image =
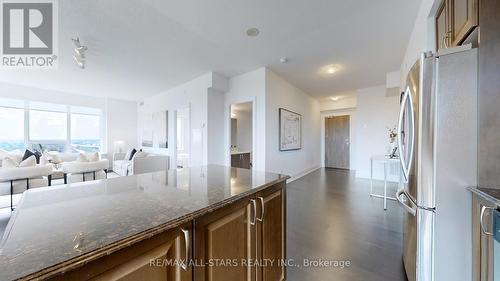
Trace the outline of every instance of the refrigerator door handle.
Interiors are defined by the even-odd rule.
[[[414,216],[416,216],[416,213],[417,209],[416,204],[412,201],[410,196],[408,195],[404,189],[401,189],[397,191],[396,196],[397,201],[401,204],[404,209]],[[406,197],[407,198],[407,202],[411,202],[413,205],[413,207],[408,205],[407,203],[403,201],[402,196]]]
[[[411,167],[413,159],[413,155],[415,139],[415,131],[414,108],[410,89],[411,88],[407,87],[403,98],[400,110],[398,125],[398,134],[397,134],[399,158],[403,173],[404,181],[406,184],[409,180],[409,174]],[[408,119],[410,122],[411,133],[410,136],[410,142],[408,147],[409,151],[409,159],[405,159],[404,155],[402,139],[403,127],[403,122],[404,114],[406,107],[406,102],[409,105],[410,111],[408,115]]]
[[[484,206],[482,206],[480,216],[480,227],[482,231],[485,235],[492,236],[493,236],[493,233],[491,232],[486,231],[486,227],[485,229],[483,221],[484,214],[486,210],[486,209],[495,210],[495,208]]]

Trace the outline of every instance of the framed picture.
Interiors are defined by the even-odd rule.
[[[148,114],[144,119],[142,123],[142,138],[141,143],[142,147],[153,147],[153,136],[154,132],[153,125],[153,121],[152,114]]]
[[[162,149],[164,149],[168,148],[168,111],[159,111],[161,112],[157,112],[153,113],[154,135],[154,141],[155,145],[154,147]]]
[[[302,148],[301,136],[302,122],[302,117],[300,114],[287,110],[283,108],[279,108],[279,147],[280,151],[297,150]]]

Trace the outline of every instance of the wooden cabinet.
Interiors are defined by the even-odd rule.
[[[478,0],[443,0],[443,1],[436,15],[436,41],[437,49],[442,49],[460,45],[469,35],[478,24]]]
[[[195,221],[195,248],[194,259],[200,264],[209,266],[198,266],[195,270],[195,280],[200,281],[235,281],[254,280],[255,276],[255,267],[248,263],[243,265],[242,261],[250,261],[255,260],[255,210],[256,203],[252,196],[232,205],[205,216]]]
[[[257,259],[263,261],[257,269],[257,280],[274,281],[285,280],[285,269],[282,264],[285,256],[285,220],[285,194],[281,188],[267,190],[257,194],[256,198],[261,208],[258,210],[257,229]]]
[[[473,266],[473,281],[488,281],[493,280],[493,253],[494,241],[493,236],[486,234],[485,232],[492,232],[492,208],[495,210],[496,206],[483,199],[475,194],[473,194],[472,211],[472,224],[473,232],[472,230]],[[481,214],[482,216],[484,231],[481,229]],[[484,212],[482,213],[483,208],[485,208]]]
[[[452,45],[455,46],[460,45],[466,38],[472,30],[472,29],[478,25],[478,0],[450,0],[451,10],[450,17],[452,29],[451,37],[452,35]]]
[[[447,16],[448,12],[448,7],[447,2],[449,1],[443,1],[443,2],[438,10],[438,12],[436,18],[436,35],[437,49],[442,49],[446,48],[450,46],[451,42],[449,34],[451,33],[451,30],[449,30],[449,26],[448,22],[449,16]]]
[[[262,191],[235,204],[231,207],[222,209],[195,221],[195,260],[203,264],[212,261],[213,265],[205,267],[197,267],[195,273],[195,281],[235,281],[239,280],[252,281],[276,281],[285,280],[285,267],[281,265],[285,257],[285,198],[284,182]],[[213,264],[217,261],[228,259],[230,264],[219,266]]]
[[[192,240],[192,231],[191,224],[187,224],[179,228],[172,230],[166,232],[117,251],[112,254],[90,262],[84,266],[54,278],[56,280],[90,280],[94,281],[109,280],[125,281],[140,280],[163,281],[184,281],[193,280],[193,271],[189,263],[185,263],[187,254],[189,259],[192,255]],[[184,261],[185,268],[182,267]]]
[[[239,168],[250,169],[251,167],[251,159],[250,153],[236,153],[231,155],[231,166],[234,167]]]
[[[230,204],[195,218],[192,222],[184,224],[177,228],[153,235],[145,234],[139,242],[127,241],[118,243],[109,249],[101,250],[99,256],[88,256],[81,266],[56,276],[54,280],[111,280],[128,281],[136,280],[169,281],[186,281],[190,280],[203,281],[278,281],[285,280],[285,269],[283,262],[285,258],[286,182],[282,181]]]

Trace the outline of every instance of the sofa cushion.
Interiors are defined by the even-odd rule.
[[[19,163],[19,167],[31,167],[36,166],[37,162],[35,155],[32,155],[30,156]]]
[[[18,167],[18,163],[14,160],[9,157],[7,157],[3,159],[2,163],[2,167],[5,168],[13,168]]]
[[[0,160],[2,160],[7,157],[12,159],[13,160],[18,163],[22,161],[22,156],[23,156],[22,152],[18,150],[13,151],[9,151],[11,152],[1,149],[0,150]]]
[[[77,157],[76,162],[84,163],[85,162],[89,162],[88,158],[87,157],[84,153],[80,153]]]
[[[33,152],[33,151],[26,149],[23,158],[22,156],[22,161],[26,160],[27,159],[31,156],[35,156],[36,160],[36,164],[39,164],[40,162],[41,153],[37,151]]]
[[[89,162],[94,162],[99,161],[100,157],[99,158],[99,154],[98,152],[94,152],[92,153],[87,153],[87,155],[86,156]]]
[[[93,162],[81,162],[77,161],[73,162],[64,162],[62,165],[62,170],[66,173],[77,173],[90,172],[108,169],[109,165],[109,161],[106,159],[105,159]]]
[[[3,168],[0,169],[0,182],[20,179],[33,178],[51,175],[53,171],[53,165],[35,165],[37,166],[27,167]]]

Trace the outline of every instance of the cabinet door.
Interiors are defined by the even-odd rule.
[[[255,279],[255,266],[249,262],[255,262],[255,210],[256,206],[255,199],[252,197],[237,202],[200,218],[195,221],[195,260],[198,265],[195,270],[195,280],[200,281],[247,281]]]
[[[232,154],[231,157],[231,167],[233,167],[240,168],[241,166],[241,154]]]
[[[472,225],[473,229],[472,233],[473,243],[473,281],[488,281],[493,280],[493,254],[494,240],[492,236],[484,232],[492,232],[492,213],[490,208],[495,208],[495,206],[474,194],[473,196],[472,211]],[[486,208],[482,218],[484,230],[481,227],[481,212],[483,208]]]
[[[454,47],[462,43],[462,41],[466,39],[467,35],[471,32],[474,27],[478,25],[478,0],[450,0],[451,6],[451,21],[453,42],[452,43]]]
[[[437,50],[446,48],[450,45],[448,33],[448,26],[447,22],[448,18],[447,13],[447,0],[445,0],[440,7],[437,14],[436,19],[436,36]]]
[[[165,232],[117,251],[111,254],[90,262],[81,267],[54,278],[54,280],[70,280],[74,281],[83,280],[93,280],[91,281],[110,280],[128,281],[137,280],[166,281],[185,281],[192,280],[192,269],[188,266],[185,271],[181,266],[181,261],[185,261],[186,253],[186,246],[184,238],[184,233],[180,228]],[[191,241],[192,235],[191,224],[183,226],[183,230],[189,231],[188,246],[192,245]],[[192,247],[188,251],[188,255],[192,256],[190,252]]]
[[[279,281],[285,279],[285,269],[282,265],[285,256],[285,213],[286,201],[284,185],[276,185],[276,188],[271,188],[257,195],[258,208],[257,215],[257,260],[261,261],[257,276],[257,280],[270,281]]]

